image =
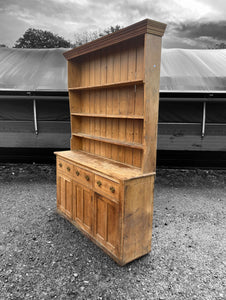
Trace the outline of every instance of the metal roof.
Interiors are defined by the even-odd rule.
[[[58,48],[54,49],[28,49],[6,48],[0,48],[0,90],[27,91],[67,91],[67,63],[62,54],[69,49]],[[160,92],[195,92],[199,93],[206,92],[211,93],[226,92],[226,50],[214,50],[168,49],[162,49],[162,60],[161,67]]]

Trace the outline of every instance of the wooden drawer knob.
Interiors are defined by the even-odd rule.
[[[59,163],[59,167],[62,167],[62,163]]]
[[[114,187],[110,187],[110,191],[113,193],[115,193],[115,188]]]
[[[78,175],[79,177],[79,173],[80,174],[78,170],[76,172],[77,177]]]
[[[85,178],[88,182],[89,180],[89,176],[87,175],[86,174]]]
[[[67,171],[70,172],[71,168],[70,170],[70,167],[67,167]]]
[[[102,185],[101,181],[97,181],[97,185],[100,187]]]

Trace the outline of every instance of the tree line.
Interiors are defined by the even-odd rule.
[[[31,28],[27,29],[23,35],[23,36],[18,39],[14,44],[13,48],[47,48],[72,48],[77,47],[91,41],[108,34],[118,31],[118,30],[122,28],[118,25],[114,26],[107,28],[101,32],[93,31],[95,32],[83,32],[75,35],[75,42],[73,43],[67,40],[60,36],[49,31]],[[0,44],[0,47],[7,47],[3,44]]]

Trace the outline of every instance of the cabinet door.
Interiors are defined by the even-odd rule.
[[[62,175],[58,175],[57,178],[57,208],[66,215],[70,218],[72,217],[72,180]]]
[[[117,255],[119,254],[120,236],[119,225],[120,221],[119,210],[119,204],[116,203],[98,194],[95,194],[95,210],[94,217],[95,215],[94,230],[94,236],[98,242],[99,242],[107,249],[114,254]]]
[[[91,234],[92,230],[93,216],[92,218],[93,211],[92,204],[93,206],[92,195],[92,191],[85,187],[73,181],[73,220],[78,223],[79,226],[89,233]]]

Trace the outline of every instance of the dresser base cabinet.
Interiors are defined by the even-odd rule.
[[[92,160],[88,154],[71,151],[57,152],[57,211],[74,225],[100,247],[120,265],[124,265],[129,262],[151,251],[151,244],[153,207],[154,174],[139,174],[139,170],[135,168],[122,166],[111,161],[96,158],[93,165]],[[134,172],[137,177],[130,177]]]

